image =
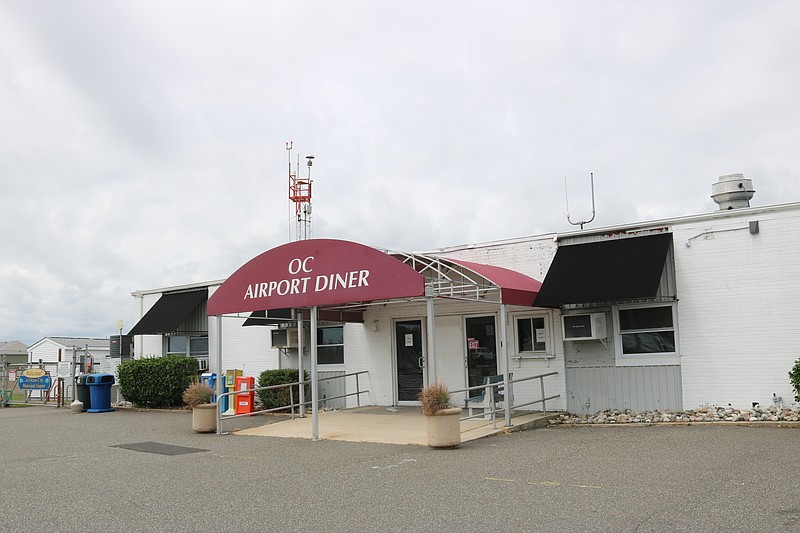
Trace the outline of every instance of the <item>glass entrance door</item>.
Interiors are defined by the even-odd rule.
[[[417,402],[419,393],[424,383],[424,371],[423,332],[421,320],[395,321],[397,393],[398,402]]]
[[[470,387],[482,385],[485,377],[497,374],[497,349],[495,319],[494,315],[484,317],[470,317],[465,319],[465,327],[467,350],[467,382]],[[480,390],[470,391],[470,397],[482,394]]]

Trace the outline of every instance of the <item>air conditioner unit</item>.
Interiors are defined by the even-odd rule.
[[[298,332],[296,328],[279,328],[271,330],[271,344],[272,348],[297,348],[298,342]]]
[[[605,313],[588,313],[586,314],[578,314],[562,315],[563,336],[565,341],[585,341],[605,339],[607,337],[606,322],[606,317]]]

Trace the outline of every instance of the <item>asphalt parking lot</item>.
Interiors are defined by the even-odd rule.
[[[1,531],[493,531],[800,531],[799,461],[800,429],[701,424],[689,426],[555,427],[496,436],[466,443],[456,450],[431,450],[427,447],[192,433],[189,413],[141,412],[74,414],[65,409],[32,407],[0,409]]]

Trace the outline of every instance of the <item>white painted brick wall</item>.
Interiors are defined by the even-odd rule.
[[[683,378],[684,406],[689,408],[704,404],[731,405],[741,408],[750,407],[752,402],[771,405],[774,392],[787,403],[792,403],[794,397],[787,375],[795,360],[800,358],[800,331],[796,323],[800,315],[800,215],[797,211],[758,215],[760,232],[752,236],[748,230],[749,215],[743,210],[739,216],[718,222],[711,233],[696,237],[710,229],[710,224],[697,223],[675,226],[674,232],[681,360]]]

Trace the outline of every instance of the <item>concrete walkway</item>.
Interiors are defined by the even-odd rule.
[[[396,407],[372,406],[350,409],[319,412],[318,417],[318,431],[320,439],[356,442],[427,445],[427,429],[426,420],[417,407]],[[502,415],[497,420],[497,429],[493,428],[492,421],[480,418],[461,421],[461,440],[465,442],[497,434],[544,426],[548,425],[548,420],[558,416],[557,414],[536,412],[517,412],[512,417],[512,427],[506,429]],[[264,426],[236,431],[236,435],[264,436],[312,439],[311,415],[309,411],[306,417],[272,423]]]

